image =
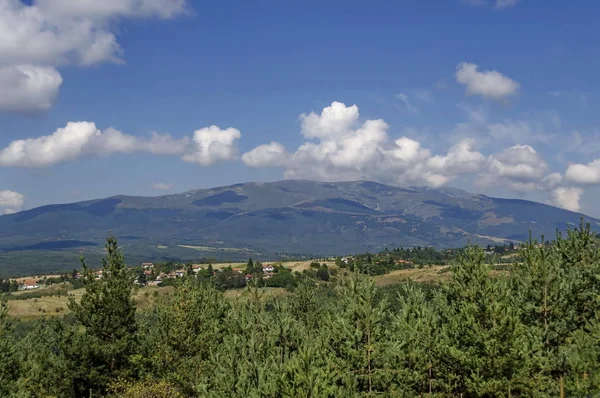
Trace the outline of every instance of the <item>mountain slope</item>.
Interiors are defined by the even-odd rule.
[[[128,251],[156,256],[157,247],[167,250],[181,250],[180,245],[195,247],[196,255],[208,252],[231,256],[242,248],[249,252],[331,254],[380,250],[387,246],[405,246],[426,245],[441,247],[464,245],[467,241],[482,243],[525,240],[530,229],[534,236],[554,236],[556,229],[565,230],[567,223],[579,223],[580,214],[538,203],[520,200],[498,199],[449,188],[434,189],[421,187],[399,188],[368,181],[329,183],[299,180],[288,180],[270,183],[249,183],[155,197],[120,196],[71,204],[51,205],[0,217],[0,250],[9,251],[71,247],[86,250],[101,243],[109,230],[117,235]],[[596,225],[598,220],[586,217]]]

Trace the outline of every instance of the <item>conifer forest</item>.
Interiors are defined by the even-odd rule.
[[[71,297],[68,314],[25,321],[8,316],[9,301],[3,301],[0,313],[0,397],[301,397],[585,397],[600,393],[600,246],[589,225],[582,225],[551,241],[531,239],[520,247],[518,259],[502,272],[493,269],[483,248],[468,247],[451,261],[448,280],[425,283],[405,282],[377,288],[372,275],[357,267],[339,269],[336,275],[317,278],[300,278],[283,296],[267,297],[258,277],[246,287],[248,293],[244,299],[226,299],[211,273],[202,278],[194,274],[181,278],[170,294],[159,297],[155,306],[141,312],[132,296],[135,276],[129,271],[114,237],[108,237],[102,279],[96,279],[84,262],[82,270],[85,292],[78,301]]]

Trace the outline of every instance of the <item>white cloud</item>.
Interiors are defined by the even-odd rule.
[[[277,166],[284,166],[287,162],[289,155],[284,146],[276,142],[272,142],[269,144],[263,144],[242,155],[242,161],[252,167]]]
[[[237,148],[236,144],[241,135],[239,131],[232,128],[222,130],[215,126],[197,130],[192,139],[185,137],[177,139],[170,136],[153,133],[148,137],[141,137],[125,134],[113,128],[108,128],[103,131],[99,130],[93,122],[69,122],[64,128],[60,128],[50,135],[13,141],[5,148],[0,150],[0,166],[11,167],[47,167],[73,160],[86,156],[107,156],[118,153],[133,153],[137,152],[161,155],[181,156],[183,160],[209,166],[217,161],[234,159],[237,155]]]
[[[51,108],[58,94],[58,92],[63,80],[60,74],[56,69],[49,67],[40,67],[29,65],[19,65],[15,66],[10,66],[0,67],[0,110],[8,111],[29,112],[44,111]]]
[[[565,176],[568,180],[578,183],[585,184],[600,184],[600,159],[597,159],[587,164],[573,164],[569,165],[566,171]]]
[[[414,106],[410,103],[409,99],[407,94],[403,93],[400,93],[396,94],[396,98],[397,98],[403,102],[407,110],[414,113],[419,113],[419,110]]]
[[[13,191],[9,190],[2,190],[0,193],[0,208],[3,208],[3,214],[11,214],[20,211],[24,203],[25,198],[23,194]]]
[[[552,191],[551,195],[552,199],[552,203],[557,206],[565,209],[577,212],[581,210],[580,204],[580,200],[583,193],[584,192],[582,188],[574,187],[559,187]]]
[[[471,137],[462,137],[442,153],[435,154],[418,140],[405,136],[392,140],[388,135],[388,125],[382,120],[366,120],[361,124],[358,119],[358,107],[335,102],[319,115],[312,112],[309,135],[304,124],[302,133],[309,138],[317,137],[300,145],[295,152],[289,152],[282,144],[275,142],[257,147],[242,156],[242,160],[250,167],[283,167],[285,178],[331,181],[368,179],[390,184],[405,185],[422,184],[435,187],[444,185],[462,176],[470,177],[481,187],[501,186],[518,193],[539,192],[550,194],[553,204],[570,209],[578,208],[578,199],[583,193],[572,187],[565,186],[565,180],[559,173],[551,172],[549,165],[531,145],[517,144],[485,156],[477,148],[477,142]],[[487,125],[487,117],[475,110],[473,118],[480,121],[482,125]]]
[[[358,120],[359,116],[358,107],[354,105],[347,108],[344,103],[334,102],[323,110],[320,116],[312,112],[309,114],[304,114],[300,115],[303,135],[308,138],[329,138],[345,134]]]
[[[152,184],[152,188],[161,191],[169,191],[173,189],[173,184],[169,184],[160,182],[157,182]]]
[[[358,109],[356,105],[348,106],[335,101],[319,115],[311,112],[309,125],[305,114],[301,116],[303,135],[308,138],[319,138],[314,142],[310,141],[303,143],[295,152],[290,153],[280,144],[274,142],[256,147],[242,156],[242,160],[250,167],[285,167],[284,177],[289,178],[303,178],[334,181],[335,180],[372,179],[388,183],[403,184],[416,183],[437,186],[442,185],[459,175],[478,170],[479,164],[486,157],[473,150],[474,144],[473,140],[465,140],[451,147],[446,154],[433,156],[428,148],[423,148],[420,142],[408,137],[402,137],[390,142],[387,131],[389,126],[381,119],[368,120],[361,124],[358,120]]]
[[[213,164],[219,161],[236,159],[238,154],[237,143],[242,134],[236,128],[229,128],[225,130],[221,130],[218,126],[212,126],[194,131],[193,141],[195,145],[193,152],[184,155],[183,160],[187,162],[197,163],[201,165],[206,166]]]
[[[90,65],[95,63],[116,61],[120,59],[122,51],[112,30],[115,24],[108,23],[115,18],[124,17],[134,17],[145,18],[149,17],[170,18],[186,11],[186,3],[182,0],[79,0],[75,2],[68,0],[35,0],[32,5],[28,5],[19,0],[0,0],[0,62],[13,64],[29,63],[51,65],[75,64]]]
[[[479,71],[479,67],[475,64],[463,62],[458,65],[456,75],[457,82],[466,86],[466,93],[469,95],[480,95],[489,99],[504,100],[508,97],[518,93],[520,86],[517,82],[507,77],[496,71],[487,71],[483,72]]]
[[[541,179],[548,169],[548,165],[530,145],[516,145],[506,149],[499,153],[490,156],[490,168],[494,175],[498,177],[505,177],[511,179],[524,181]]]
[[[116,18],[170,18],[187,11],[186,0],[35,0],[29,5],[20,0],[0,0],[0,82],[2,94],[0,109],[23,111],[46,110],[50,108],[62,82],[60,74],[53,68],[71,64],[87,66],[103,62],[122,62],[123,51],[118,43],[114,31]],[[7,82],[7,76],[12,77]]]

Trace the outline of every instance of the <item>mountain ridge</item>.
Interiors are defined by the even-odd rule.
[[[0,251],[17,251],[21,248],[52,246],[52,242],[76,241],[86,243],[72,249],[91,250],[89,243],[100,245],[109,231],[129,242],[127,250],[157,258],[181,255],[183,246],[199,247],[192,255],[223,251],[229,255],[242,248],[259,253],[303,253],[330,255],[382,250],[386,247],[415,246],[454,247],[470,242],[482,244],[526,240],[530,229],[534,237],[553,235],[557,229],[563,231],[569,223],[578,223],[581,216],[598,226],[598,219],[540,203],[518,199],[495,198],[454,188],[399,187],[366,180],[338,182],[321,182],[306,180],[284,180],[272,182],[251,182],[149,197],[121,195],[72,203],[48,205],[0,217]]]

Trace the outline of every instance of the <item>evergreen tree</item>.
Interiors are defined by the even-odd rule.
[[[251,257],[250,257],[248,261],[247,266],[245,272],[247,274],[254,274],[255,272],[254,262],[253,261]]]
[[[155,324],[148,332],[149,339],[144,342],[146,346],[152,348],[147,356],[149,372],[155,378],[163,378],[172,382],[183,392],[189,394],[193,394],[195,382],[206,372],[205,368],[211,352],[215,351],[222,342],[224,334],[224,324],[225,316],[229,308],[222,295],[209,284],[199,284],[187,279],[182,284],[176,287],[173,293],[158,304],[154,310]]]
[[[88,364],[89,368],[82,371],[76,381],[76,392],[89,396],[90,390],[103,392],[110,380],[131,377],[130,359],[137,345],[137,325],[135,317],[136,305],[131,296],[133,285],[133,279],[127,269],[115,237],[108,236],[106,246],[107,257],[102,260],[102,277],[98,280],[82,259],[83,271],[85,278],[85,291],[78,304],[72,296],[69,302],[69,306],[78,322],[84,329],[75,342],[76,349],[73,360]]]
[[[448,335],[450,342],[447,353],[452,371],[445,377],[454,384],[452,391],[453,395],[467,394],[471,396],[495,396],[499,394],[508,394],[509,390],[514,394],[525,394],[531,392],[531,379],[529,371],[531,366],[533,348],[528,339],[517,307],[513,301],[507,284],[503,278],[492,278],[490,265],[486,264],[483,250],[470,246],[460,257],[458,262],[452,268],[452,282],[445,285],[445,292],[448,305],[444,315]]]
[[[4,298],[0,295],[0,396],[10,396],[15,386],[15,382],[19,374],[19,364],[16,352],[15,343],[13,339],[13,323],[8,317],[8,307]]]
[[[377,356],[381,355],[381,346],[380,338],[383,332],[383,326],[387,316],[387,301],[377,300],[377,293],[373,279],[357,273],[344,280],[338,288],[338,301],[339,305],[329,317],[329,343],[335,356],[335,366],[341,370],[341,383],[351,390],[370,394],[385,388],[380,382],[382,378],[378,368],[381,364],[381,359]]]

